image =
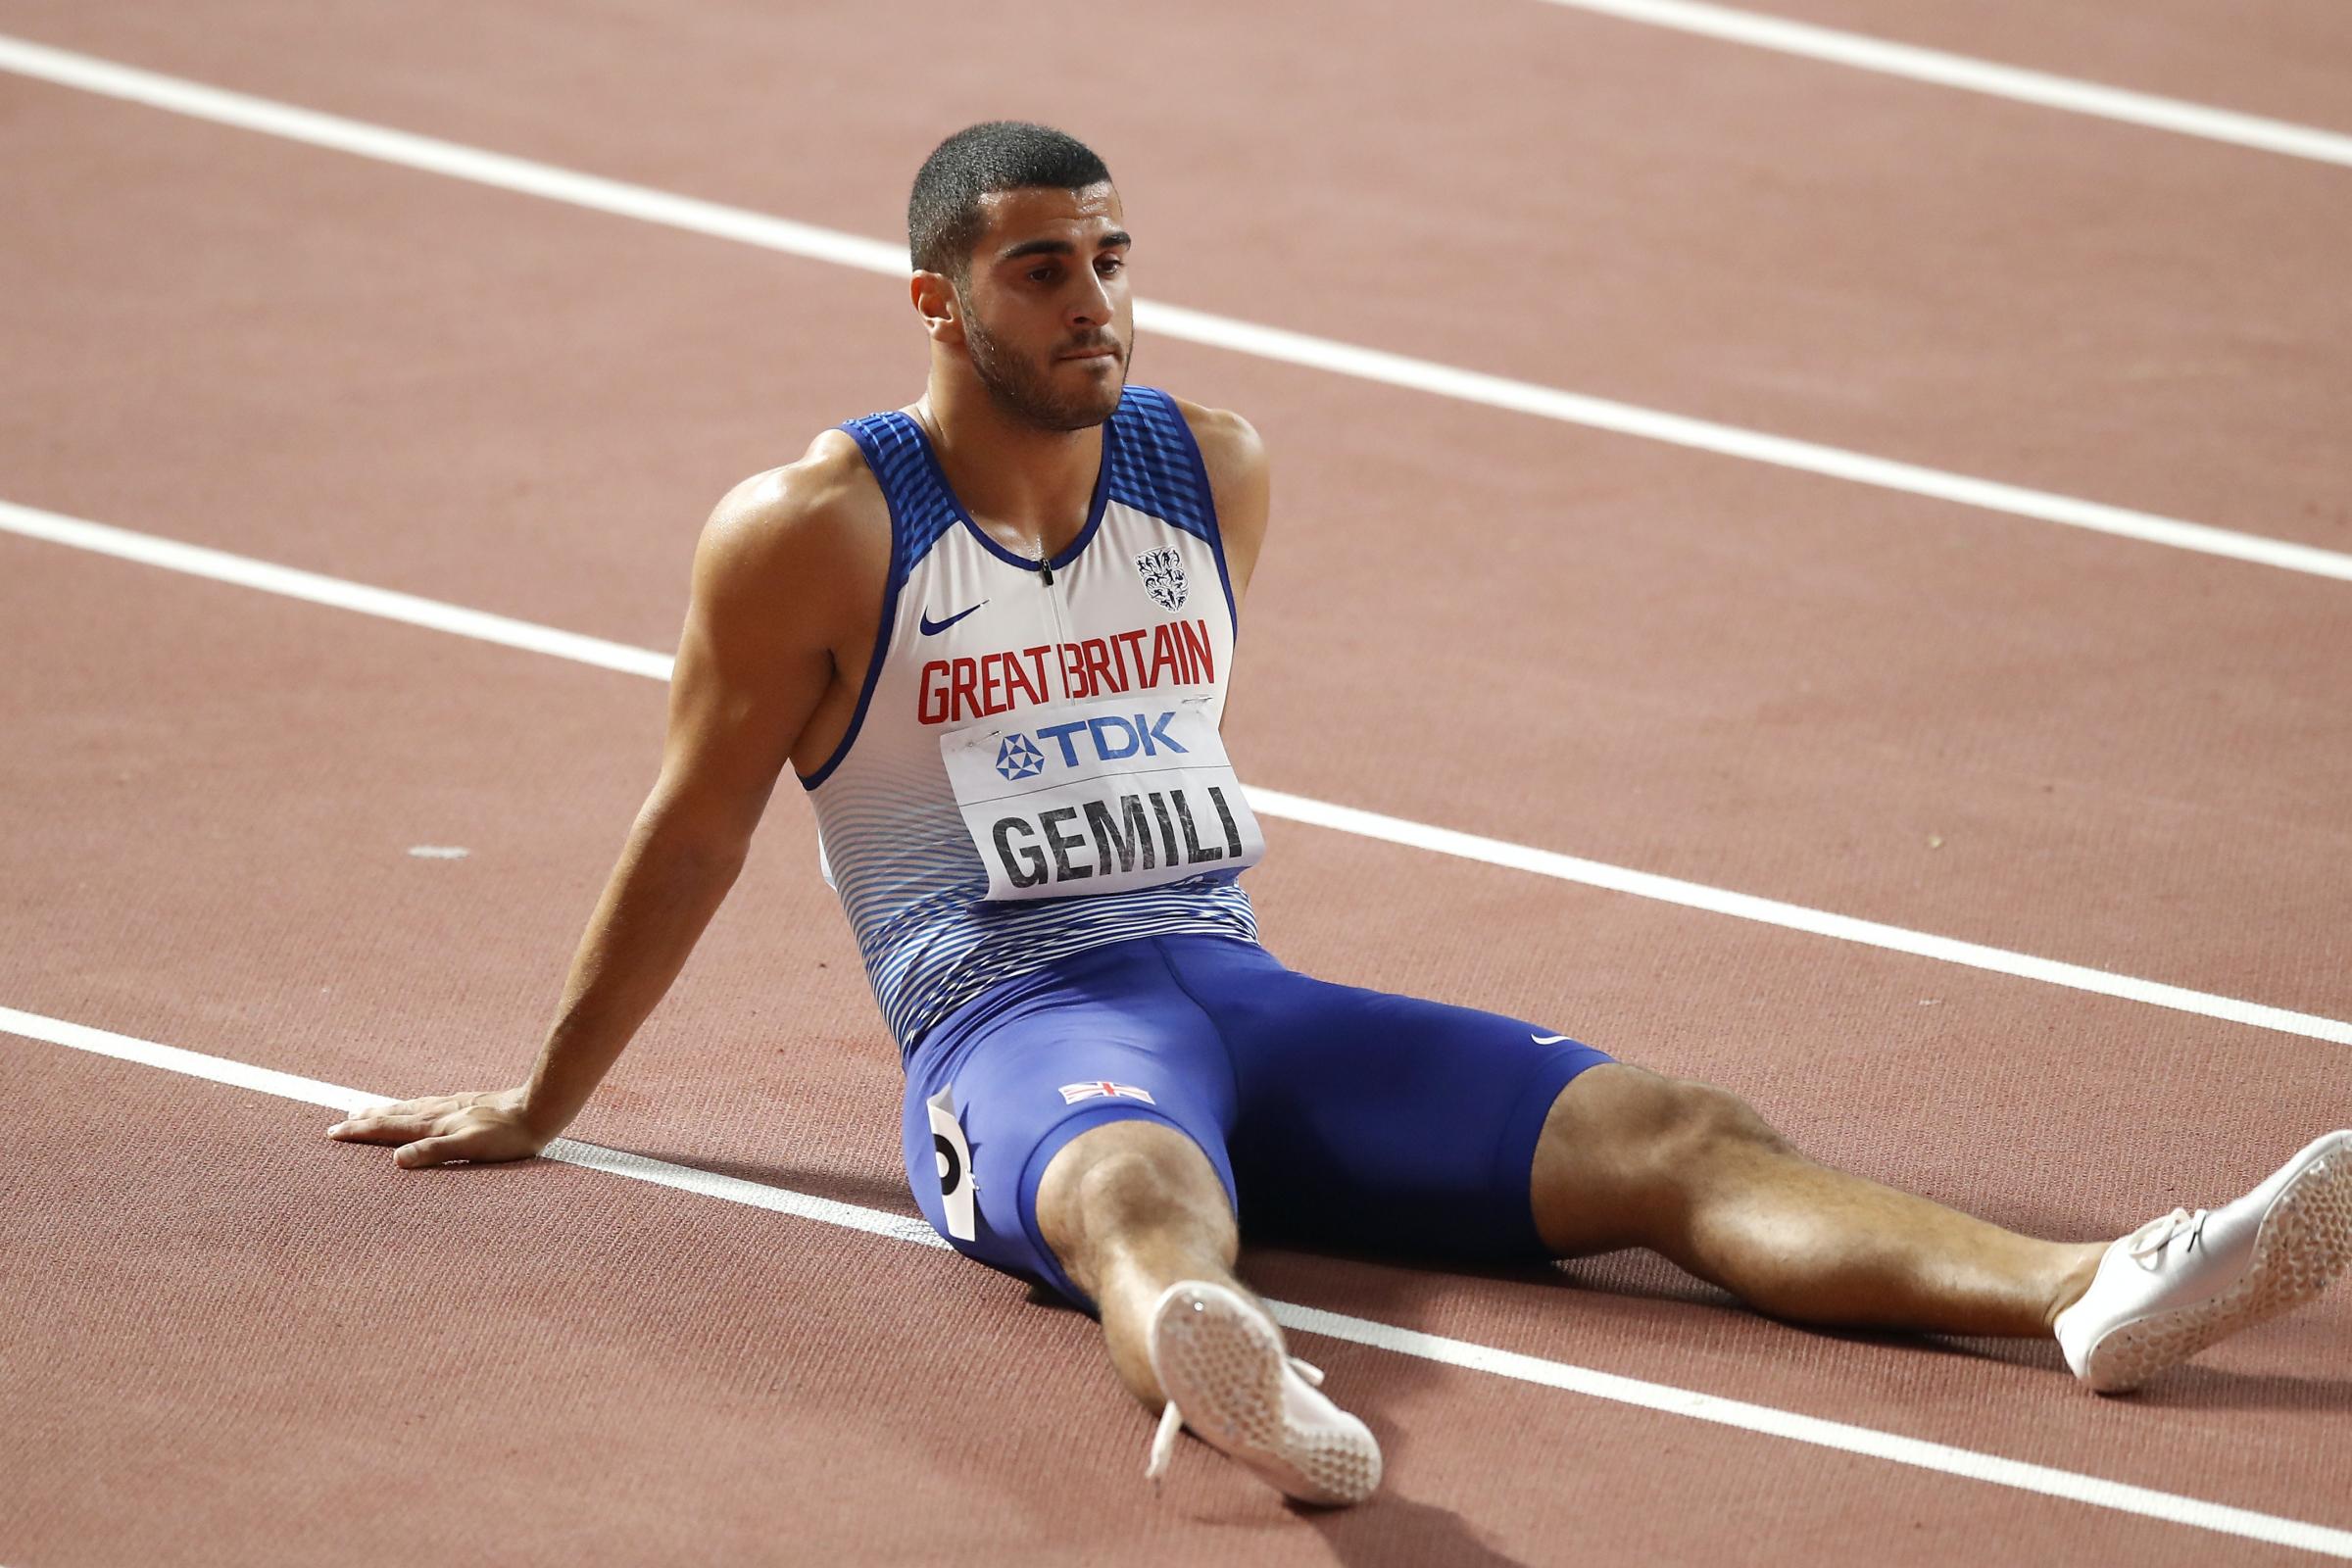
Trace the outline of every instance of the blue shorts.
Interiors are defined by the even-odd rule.
[[[1147,1118],[1177,1127],[1202,1149],[1222,1179],[1247,1240],[1288,1240],[1332,1250],[1490,1261],[1542,1258],[1529,1189],[1536,1142],[1555,1097],[1584,1068],[1612,1058],[1530,1021],[1315,980],[1288,969],[1261,947],[1234,937],[1189,934],[1133,939],[1084,951],[985,992],[928,1030],[909,1057],[905,1141],[911,1189],[929,1223],[965,1254],[1091,1307],[1041,1238],[1034,1209],[1038,1184],[1052,1156],[1079,1133],[1118,1118]]]

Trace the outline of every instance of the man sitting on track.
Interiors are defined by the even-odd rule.
[[[1029,124],[990,122],[951,136],[922,167],[910,199],[911,297],[931,341],[925,396],[819,435],[800,462],[745,480],[718,505],[699,543],[661,771],[578,950],[561,1009],[526,1087],[377,1106],[330,1129],[341,1139],[397,1145],[401,1166],[529,1157],[559,1136],[666,989],[737,874],[773,785],[788,760],[813,801],[825,858],[907,1071],[905,1146],[918,1204],[957,1250],[1097,1311],[1120,1378],[1162,1417],[1149,1470],[1161,1471],[1181,1424],[1297,1498],[1348,1504],[1375,1489],[1381,1458],[1371,1432],[1321,1393],[1235,1275],[1238,1224],[1338,1247],[1497,1261],[1648,1247],[1767,1312],[1802,1322],[2058,1339],[2075,1374],[2099,1391],[2131,1388],[2223,1336],[2312,1297],[2352,1253],[2352,1131],[2320,1138],[2246,1198],[2216,1211],[2175,1212],[2109,1246],[2040,1242],[1809,1161],[1729,1092],[1618,1063],[1542,1023],[1324,983],[1288,970],[1261,947],[1239,876],[1264,845],[1218,738],[1236,617],[1268,523],[1267,462],[1248,422],[1125,382],[1133,329],[1121,203],[1102,163],[1067,135]]]

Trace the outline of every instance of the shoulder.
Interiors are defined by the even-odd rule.
[[[710,512],[698,547],[698,569],[768,571],[790,567],[795,574],[811,569],[848,568],[878,548],[886,554],[889,540],[888,506],[852,436],[835,428],[819,434],[798,462],[750,475],[730,489]]]
[[[1209,408],[1171,397],[1199,445],[1216,508],[1219,530],[1237,599],[1252,576],[1268,525],[1271,490],[1268,460],[1263,442],[1250,421],[1237,413]]]
[[[723,554],[770,557],[821,551],[869,528],[878,516],[887,525],[887,505],[853,437],[834,428],[817,435],[800,461],[753,474],[733,486],[715,505],[704,529],[704,543]]]
[[[831,619],[830,612],[871,599],[861,588],[887,572],[890,547],[889,507],[852,436],[835,428],[819,434],[799,461],[751,475],[732,487],[711,511],[696,547],[694,595],[713,612],[738,607],[766,620],[777,610],[792,612],[804,626]]]
[[[1170,395],[1171,400],[1191,430],[1213,485],[1221,490],[1229,483],[1237,486],[1263,481],[1267,465],[1265,447],[1255,428],[1240,414],[1195,404]]]

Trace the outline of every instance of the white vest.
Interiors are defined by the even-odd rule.
[[[816,811],[826,877],[840,895],[887,1024],[905,1052],[937,1020],[991,986],[1090,947],[1150,934],[1207,931],[1255,941],[1253,912],[1235,876],[1263,851],[1216,740],[1234,645],[1234,607],[1208,481],[1189,427],[1166,393],[1131,386],[1103,429],[1102,465],[1086,525],[1070,546],[1042,566],[983,533],[953,494],[920,424],[901,412],[847,422],[889,502],[894,549],[874,652],[850,730],[828,760],[802,780]],[[1084,802],[1045,788],[1068,771],[1127,770]],[[1209,749],[1218,768],[1185,772]],[[960,761],[952,781],[942,737]]]

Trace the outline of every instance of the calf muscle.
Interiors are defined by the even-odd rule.
[[[1539,1232],[1556,1255],[1569,1256],[1632,1246],[1647,1247],[1766,1313],[1810,1323],[2025,1337],[2046,1333],[2057,1310],[2085,1285],[2102,1249],[2037,1240],[1809,1159],[1728,1091],[1612,1064],[1589,1070],[1564,1091],[1547,1120],[1531,1180]]]

